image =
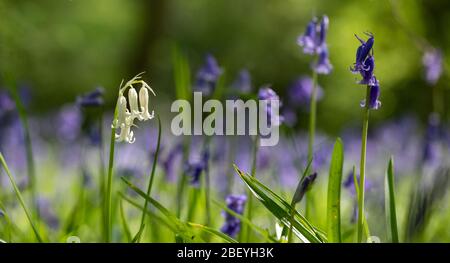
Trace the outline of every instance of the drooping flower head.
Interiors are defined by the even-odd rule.
[[[205,59],[203,66],[198,70],[196,77],[196,82],[194,88],[194,90],[198,92],[202,92],[205,97],[211,95],[215,88],[218,78],[222,74],[222,70],[219,66],[217,61],[212,55],[208,54]]]
[[[222,232],[230,236],[231,237],[236,237],[240,230],[241,222],[238,218],[227,212],[223,212],[223,216],[225,217],[225,222],[221,229]],[[226,198],[226,202],[227,208],[236,213],[237,214],[242,215],[244,211],[245,205],[247,198],[245,195],[228,195]]]
[[[352,67],[351,69],[354,74],[355,73],[361,72],[361,70],[367,70],[366,60],[369,56],[374,44],[374,37],[372,34],[368,33],[367,34],[369,37],[367,41],[365,41],[359,37],[355,34],[355,37],[359,40],[361,44],[358,48],[356,54],[356,58],[353,69]]]
[[[441,50],[432,48],[426,51],[423,56],[422,61],[425,68],[425,78],[428,84],[431,85],[435,85],[439,79],[442,73],[442,70],[443,58]]]
[[[278,107],[282,107],[282,103],[279,97],[275,92],[275,91],[270,88],[270,85],[265,85],[259,89],[258,95],[258,99],[261,100],[266,100],[267,102],[267,107],[266,107],[268,122],[271,125],[280,126],[283,120],[281,116],[275,112],[277,110],[272,103],[276,101],[278,103]],[[272,124],[272,120],[273,118],[274,122]]]
[[[246,69],[242,69],[239,73],[235,81],[233,82],[232,87],[233,88],[241,93],[247,93],[251,92],[252,88],[251,77],[249,71]]]
[[[318,59],[316,63],[314,64],[313,65],[313,70],[318,74],[322,74],[326,75],[331,73],[330,72],[332,71],[332,66],[329,59],[328,54],[328,50],[325,44],[322,49],[320,51],[318,55]]]
[[[149,114],[149,90],[155,97],[156,95],[147,83],[141,79],[142,72],[120,87],[118,100],[116,108],[117,114],[116,118],[113,121],[113,128],[120,129],[120,133],[116,135],[116,141],[120,142],[124,141],[132,144],[135,141],[134,134],[131,128],[134,124],[134,120],[137,119],[141,121],[149,120],[154,118],[154,110]],[[139,96],[133,85],[141,85],[139,92]],[[128,100],[123,94],[128,90]]]
[[[356,59],[354,65],[350,68],[351,72],[355,74],[359,73],[363,77],[357,84],[366,85],[370,88],[369,101],[367,106],[371,109],[377,110],[381,106],[381,102],[379,101],[380,93],[380,87],[379,82],[374,74],[375,62],[373,54],[374,36],[370,33],[366,33],[369,37],[367,41],[365,41],[356,35],[355,36],[360,42],[361,44],[358,48],[356,54]],[[366,102],[364,99],[360,104],[361,107],[366,107]]]
[[[329,20],[325,14],[320,21],[315,17],[309,22],[307,26],[304,34],[298,37],[297,42],[303,49],[304,54],[319,54],[322,49],[326,48],[326,36],[328,28]]]
[[[97,107],[102,106],[104,102],[103,98],[104,90],[102,87],[97,87],[95,90],[77,97],[76,103],[80,106],[83,107]]]

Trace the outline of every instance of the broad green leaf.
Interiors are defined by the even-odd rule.
[[[294,211],[294,220],[291,221],[291,205],[273,192],[253,177],[244,173],[236,166],[234,166],[238,174],[258,200],[277,218],[278,218],[283,225],[290,227],[292,221],[294,234],[304,242],[320,243],[325,242],[325,235],[312,226],[305,218],[296,211]]]
[[[390,160],[389,160],[385,183],[385,202],[386,202],[385,206],[388,226],[390,227],[391,238],[393,243],[398,243],[399,241],[398,236],[398,232],[396,214],[395,192],[394,179],[394,167],[393,169],[394,163],[392,156]]]
[[[332,156],[329,173],[328,185],[327,206],[327,236],[329,242],[337,243],[341,242],[340,215],[341,182],[342,180],[343,166],[344,156],[342,140],[338,138],[335,143],[333,151]]]

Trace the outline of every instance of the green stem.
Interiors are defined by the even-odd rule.
[[[210,206],[211,208],[210,201],[210,182],[209,165],[209,161],[210,157],[205,161],[207,162],[205,168],[205,193],[206,221],[206,226],[210,226],[211,220],[211,211]],[[206,137],[205,148],[205,152],[206,150],[209,155],[210,147],[211,136]]]
[[[309,125],[308,148],[308,163],[312,164],[314,152],[315,131],[316,123],[317,101],[316,96],[317,98],[317,73],[313,70],[312,79],[312,92],[310,100],[310,112]],[[310,215],[310,194],[307,192],[305,195],[305,217],[309,219]],[[311,165],[306,174],[306,175],[310,175],[312,170],[315,168]]]
[[[154,156],[152,168],[150,176],[150,178],[147,190],[147,195],[150,196],[153,183],[154,179],[154,175],[156,170],[156,164],[157,164],[160,147],[161,131],[162,130],[160,117],[157,114],[158,123],[159,127],[158,132],[158,136],[156,150]],[[135,238],[136,242],[140,242],[142,232],[145,226],[144,222],[145,222],[146,211],[148,206],[148,201],[149,200],[145,199],[144,207],[141,219],[140,227],[138,232]]]
[[[2,153],[0,151],[0,161],[6,173],[7,174],[12,185],[17,198],[24,211],[29,222],[36,237],[38,241],[38,242],[42,243],[43,241],[34,223],[31,215],[27,207],[26,206],[19,189],[18,188],[6,162]]]
[[[114,163],[115,141],[115,135],[116,129],[113,125],[111,129],[109,160],[108,173],[107,182],[104,201],[105,201],[105,218],[104,222],[106,231],[105,236],[105,242],[111,242],[112,228],[112,211],[111,213],[112,207],[112,203],[111,199],[112,193],[112,180]],[[116,107],[113,120],[117,120],[118,111]]]
[[[358,242],[362,242],[362,237],[364,225],[365,218],[364,209],[365,187],[365,176],[366,156],[367,136],[368,132],[369,116],[370,110],[369,106],[370,92],[370,88],[371,87],[367,86],[366,97],[366,101],[364,110],[363,125],[361,143],[361,147],[360,170],[360,180],[358,200],[359,207],[358,212]]]
[[[258,152],[258,143],[259,137],[255,135],[253,146],[252,158],[251,175],[253,177],[257,176],[256,175],[257,158]],[[252,218],[252,214],[253,208],[252,210],[253,202],[252,194],[249,189],[248,191],[247,213],[247,217],[250,222],[251,222]],[[246,239],[245,239],[247,243],[250,242],[251,236],[251,229],[249,225],[247,225],[246,230],[244,233],[246,234]]]

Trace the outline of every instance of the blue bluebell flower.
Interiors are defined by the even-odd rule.
[[[231,237],[236,237],[240,230],[241,225],[241,221],[236,217],[229,213],[224,211],[223,215],[225,218],[225,222],[223,226],[221,227],[221,231]],[[226,198],[226,202],[227,208],[240,215],[242,215],[244,211],[247,198],[245,195],[228,195]]]
[[[307,109],[311,99],[313,87],[313,82],[311,78],[307,76],[301,76],[294,81],[289,87],[288,90],[289,100],[289,104],[293,106],[293,107],[298,106],[302,106]],[[323,91],[321,87],[317,85],[316,101],[320,100],[323,96]]]
[[[65,105],[61,110],[58,115],[56,123],[56,131],[59,139],[65,142],[72,142],[78,138],[80,134],[81,130],[82,122],[82,114],[80,110],[77,106],[73,105]]]
[[[366,41],[360,38],[355,34],[355,37],[360,41],[361,45],[358,47],[356,55],[356,59],[354,65],[353,69],[352,67],[351,69],[353,73],[357,73],[361,71],[362,70],[367,70],[367,66],[365,62],[371,51],[373,47],[374,43],[374,37],[372,34],[368,33],[369,39]]]
[[[248,70],[246,69],[242,69],[239,73],[235,81],[233,82],[232,87],[233,88],[241,93],[245,93],[244,94],[251,92],[252,88],[251,76]]]
[[[199,187],[200,185],[200,177],[203,171],[204,171],[209,168],[208,167],[209,157],[209,151],[205,149],[198,160],[190,161],[188,161],[186,165],[185,170],[186,175],[191,177],[190,184],[195,187]]]
[[[442,73],[443,67],[443,56],[441,50],[437,49],[429,49],[424,53],[422,61],[425,68],[425,78],[428,84],[431,85],[435,85],[439,79]]]
[[[322,49],[319,51],[318,58],[317,62],[313,65],[313,70],[318,74],[324,74],[326,75],[330,73],[332,69],[332,66],[329,59],[328,54],[328,50],[326,46],[327,45],[323,45]]]
[[[194,90],[198,92],[202,92],[204,96],[208,96],[212,94],[214,90],[217,83],[218,77],[222,74],[222,70],[219,66],[217,61],[212,55],[208,54],[206,57],[205,62],[202,66],[197,73],[196,78],[196,82],[194,88]]]
[[[378,82],[376,78],[374,76],[373,81],[374,85],[369,85],[370,89],[369,102],[369,108],[372,109],[376,110],[381,106],[381,102],[379,100],[380,94],[380,90]],[[365,107],[366,105],[366,104],[365,100],[362,100],[360,104],[361,107]]]
[[[76,102],[79,106],[84,107],[97,107],[102,106],[104,103],[103,97],[104,91],[105,90],[101,87],[97,87],[96,89],[90,92],[85,94],[78,97],[77,98]]]
[[[183,146],[180,142],[180,144],[175,145],[168,153],[166,157],[162,162],[162,166],[164,171],[165,171],[166,178],[170,181],[174,180],[176,173],[175,175],[176,170],[177,160],[182,158],[181,157],[183,152]]]
[[[273,116],[274,112],[274,108],[272,106],[272,101],[276,101],[278,102],[278,106],[281,107],[282,103],[279,97],[270,87],[270,85],[265,85],[259,89],[258,95],[258,99],[261,100],[267,100],[267,106],[266,108],[268,121],[269,125],[274,125],[279,126],[283,122],[283,118],[279,113],[278,116]],[[272,117],[274,120],[273,124],[272,122]]]
[[[360,42],[362,44],[358,47],[356,55],[356,59],[353,67],[349,67],[353,74],[358,73],[363,77],[358,83],[363,85],[367,85],[370,89],[370,93],[369,97],[368,108],[376,110],[381,106],[381,102],[379,101],[380,93],[380,89],[379,82],[374,74],[375,63],[373,53],[374,38],[373,34],[367,33],[369,37],[367,42],[355,35]],[[364,100],[360,102],[361,107],[366,107],[366,101]]]
[[[326,49],[326,36],[328,28],[329,21],[328,16],[324,15],[319,23],[318,19],[314,18],[309,22],[307,26],[304,34],[298,37],[297,42],[303,49],[304,54],[320,54],[321,50]]]

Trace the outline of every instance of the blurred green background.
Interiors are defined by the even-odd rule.
[[[381,83],[383,107],[372,116],[375,122],[402,115],[413,113],[424,121],[431,110],[431,88],[424,82],[422,60],[423,51],[415,43],[420,39],[425,40],[434,46],[442,49],[445,55],[450,47],[450,35],[448,29],[450,22],[450,0],[322,0],[318,1],[308,0],[130,0],[0,0],[0,72],[11,74],[22,84],[31,87],[33,98],[31,109],[35,112],[47,112],[71,101],[79,94],[91,90],[97,86],[105,86],[107,100],[112,107],[118,86],[122,78],[127,79],[142,71],[147,71],[145,77],[157,92],[159,100],[174,99],[174,86],[171,59],[172,46],[176,43],[188,57],[193,74],[201,64],[206,53],[211,52],[226,70],[225,78],[229,84],[241,68],[249,68],[256,87],[270,82],[274,89],[283,94],[290,83],[298,76],[310,73],[311,57],[303,54],[296,42],[298,35],[302,34],[309,20],[316,15],[328,14],[330,21],[328,40],[331,62],[334,67],[332,75],[320,76],[319,82],[325,91],[325,96],[319,105],[319,128],[331,133],[337,132],[350,123],[360,122],[359,102],[364,96],[365,89],[355,83],[357,76],[350,73],[348,69],[353,63],[358,42],[353,35],[369,31],[375,33],[376,74]],[[443,89],[448,100],[448,75],[444,73],[437,85]]]

